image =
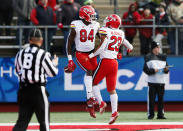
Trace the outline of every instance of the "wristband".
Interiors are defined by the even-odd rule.
[[[72,55],[68,55],[68,60],[72,60]]]
[[[94,57],[94,53],[90,53],[92,54],[89,54],[89,58],[93,58]]]

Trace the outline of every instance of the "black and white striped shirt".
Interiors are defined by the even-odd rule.
[[[47,75],[48,76],[52,77],[57,75],[58,74],[58,70],[53,64],[50,57],[51,57],[50,53],[47,52],[37,46],[33,44],[30,45],[30,46],[26,48],[19,51],[16,56],[15,61],[15,68],[17,73],[19,77],[19,81],[22,82],[27,82],[35,84],[36,83],[45,84],[47,80],[46,79]]]

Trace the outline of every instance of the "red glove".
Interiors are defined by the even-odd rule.
[[[64,66],[64,71],[67,73],[71,73],[75,70],[76,66],[76,64],[72,61],[74,60],[69,60],[69,62],[67,66],[65,68]]]
[[[58,23],[57,27],[58,25],[58,28],[62,29],[63,28],[63,24],[62,23]]]
[[[117,54],[117,59],[122,59],[122,54],[120,53]]]
[[[131,53],[132,51],[133,50],[127,49],[127,53]]]

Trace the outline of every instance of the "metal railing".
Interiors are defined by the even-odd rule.
[[[19,45],[0,45],[0,49],[1,49],[18,48],[16,49],[21,48],[22,48],[23,44],[22,42],[23,34],[23,29],[30,29],[37,28],[44,29],[45,31],[45,40],[46,38],[45,43],[45,49],[46,51],[48,47],[47,38],[48,30],[49,28],[53,28],[57,29],[57,26],[56,25],[50,26],[33,26],[29,25],[31,26],[0,26],[0,29],[15,29],[15,30],[19,29]],[[16,39],[16,36],[0,36],[0,40],[3,39]],[[57,35],[53,36],[53,39],[64,39],[64,36],[55,36]],[[63,26],[63,28],[69,28],[69,26]]]
[[[175,37],[176,35],[175,42],[175,53],[177,56],[179,52],[178,51],[178,32],[179,34],[178,30],[181,28],[183,28],[183,25],[155,25],[155,23],[154,19],[150,21],[154,22],[153,23],[152,25],[130,25],[120,26],[123,28],[152,28],[152,35],[153,33],[152,37],[155,38],[156,27],[157,28],[174,28],[175,30]],[[19,32],[19,45],[0,45],[0,49],[7,49],[12,48],[10,49],[15,48],[22,48],[23,44],[22,43],[23,34],[21,33],[23,33],[23,29],[30,28],[28,29],[37,28],[43,28],[45,31],[45,36],[47,36],[48,30],[49,28],[53,28],[58,29],[56,25],[52,26],[0,26],[0,29],[7,29],[5,28],[13,29],[17,29],[21,30]],[[16,36],[0,36],[0,40],[5,39],[16,39]],[[53,36],[53,39],[64,39],[64,37],[62,36],[55,36],[57,35]],[[48,46],[47,39],[45,42],[45,50],[47,50]],[[70,28],[70,26],[65,26],[62,28]],[[45,37],[46,39],[48,38],[46,37]]]
[[[174,28],[175,30],[175,55],[178,55],[179,53],[178,46],[179,42],[178,44],[179,40],[179,34],[178,36],[179,32],[179,29],[182,28],[183,28],[183,25],[156,25],[155,21],[155,17],[153,17],[153,19],[146,20],[148,19],[144,20],[147,21],[152,22],[152,25],[130,25],[120,26],[123,28],[152,28],[152,39],[154,39],[156,34],[156,28],[169,28],[167,29],[171,28]],[[129,21],[127,20],[122,20],[125,21]]]

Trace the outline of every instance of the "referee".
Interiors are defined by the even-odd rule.
[[[154,109],[156,95],[158,98],[158,110],[157,119],[166,119],[166,117],[164,115],[163,102],[165,82],[165,73],[166,75],[169,71],[168,65],[167,63],[166,56],[161,54],[160,53],[160,48],[159,43],[153,41],[151,44],[151,48],[152,52],[149,54],[145,56],[144,61],[145,59],[144,67],[143,71],[148,75],[148,87],[149,85],[148,94],[148,119],[153,119],[155,114],[154,113]]]
[[[30,36],[30,45],[24,49],[20,50],[17,54],[15,60],[15,65],[16,71],[18,75],[20,87],[17,96],[19,108],[18,119],[15,126],[14,125],[13,131],[26,131],[27,128],[33,114],[35,112],[37,118],[40,125],[40,131],[49,131],[49,110],[48,93],[45,88],[47,80],[46,79],[47,76],[53,77],[57,75],[59,70],[55,67],[58,65],[58,57],[55,56],[53,60],[51,60],[50,55],[50,54],[42,49],[40,49],[41,45],[42,45],[43,39],[41,32],[39,29],[35,29],[31,31]]]

